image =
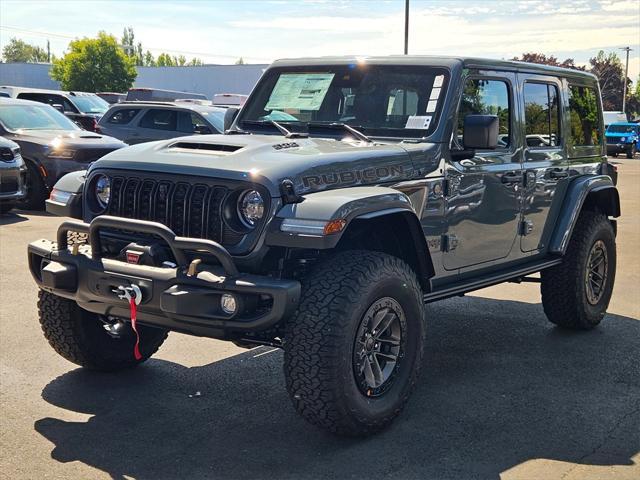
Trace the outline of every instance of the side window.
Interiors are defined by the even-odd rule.
[[[141,109],[117,109],[107,118],[107,123],[113,124],[124,125],[129,124],[139,111]]]
[[[38,93],[25,92],[23,93],[18,93],[17,98],[21,99],[34,101],[42,103],[48,103],[48,98],[49,96],[44,94]]]
[[[150,109],[140,121],[140,127],[154,129],[176,131],[177,127],[177,113],[175,110],[163,109]]]
[[[579,86],[569,85],[569,92],[570,130],[570,142],[572,147],[589,146],[599,146],[602,138],[602,135],[596,90],[592,88]]]
[[[462,146],[464,118],[468,115],[474,114],[497,115],[499,122],[498,146],[503,148],[510,145],[510,106],[508,85],[505,81],[497,80],[471,79],[466,82],[458,115],[458,120],[457,133],[458,143]]]
[[[558,146],[560,142],[559,99],[558,90],[555,85],[539,83],[532,83],[526,82],[524,86],[525,116],[525,124],[526,142],[529,147],[541,147]]]
[[[204,120],[201,116],[194,112],[180,111],[178,113],[178,131],[187,133],[204,134],[209,134],[213,133],[211,128]]]

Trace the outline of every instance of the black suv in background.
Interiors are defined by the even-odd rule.
[[[90,131],[95,131],[100,117],[106,112],[109,107],[108,103],[94,93],[67,91],[36,89],[28,88],[0,86],[0,92],[6,92],[9,97],[26,100],[30,100],[50,105],[55,108],[68,117],[84,129]]]
[[[83,130],[54,108],[36,102],[7,98],[0,98],[0,135],[16,143],[20,146],[27,170],[25,208],[30,209],[43,209],[45,200],[56,181],[66,173],[86,169],[90,163],[108,153],[127,145],[116,139]]]
[[[211,106],[209,101],[200,103],[196,101],[154,102],[125,102],[113,105],[100,120],[98,127],[100,132],[119,139],[129,144],[134,144],[196,134],[213,134],[222,133],[226,108]]]

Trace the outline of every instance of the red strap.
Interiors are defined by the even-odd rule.
[[[130,298],[129,302],[130,306],[131,326],[136,335],[136,341],[134,349],[134,356],[136,360],[141,360],[142,356],[139,349],[139,341],[140,339],[136,324],[137,320],[137,307],[134,298]]]

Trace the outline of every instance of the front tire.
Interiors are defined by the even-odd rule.
[[[633,159],[636,152],[636,144],[632,144],[629,148],[626,154],[626,158],[629,159]]]
[[[296,410],[309,422],[336,434],[353,436],[371,434],[387,426],[400,413],[417,382],[422,362],[425,330],[422,292],[414,272],[401,259],[382,253],[363,251],[346,251],[338,254],[321,263],[303,283],[303,293],[298,311],[288,323],[285,335],[285,370],[287,389]]]
[[[588,330],[597,326],[604,317],[612,294],[616,269],[616,250],[614,230],[606,215],[590,211],[582,211],[577,221],[565,256],[561,264],[542,271],[541,276],[541,287],[542,301],[545,313],[551,322],[561,327],[579,330]]]
[[[26,196],[23,202],[23,208],[27,210],[41,211],[45,209],[45,200],[47,199],[48,193],[45,183],[37,168],[34,164],[27,162],[26,189]]]
[[[139,325],[141,360],[135,360],[133,352],[136,337],[127,331],[119,337],[113,337],[108,334],[97,315],[82,309],[73,301],[55,295],[40,289],[38,303],[39,319],[45,337],[56,352],[72,363],[92,370],[113,371],[134,367],[143,362],[156,352],[167,337],[166,330]]]

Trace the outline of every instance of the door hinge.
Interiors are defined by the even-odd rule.
[[[448,252],[452,251],[456,249],[459,243],[458,237],[454,234],[446,234],[442,235],[441,248],[443,252]]]
[[[531,220],[525,220],[520,222],[520,235],[526,236],[533,232],[534,224]]]

